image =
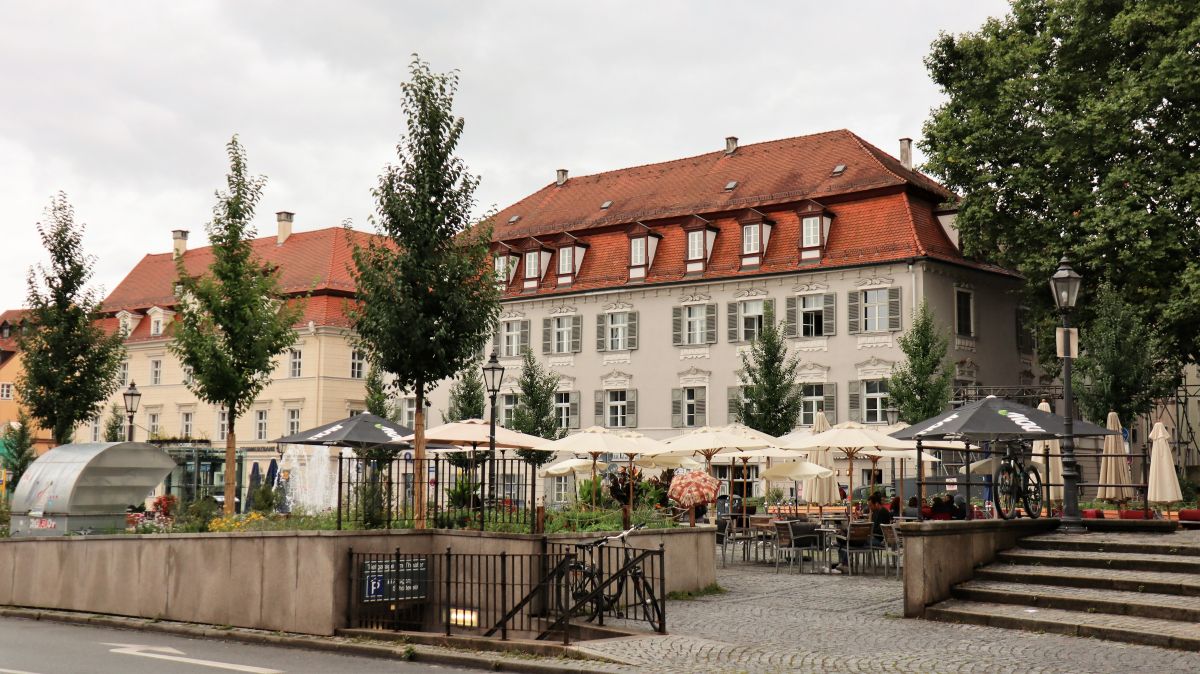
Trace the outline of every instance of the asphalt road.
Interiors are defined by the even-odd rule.
[[[0,674],[98,674],[109,673],[132,674],[217,674],[232,672],[247,674],[341,674],[456,672],[480,671],[440,666],[212,640],[191,639],[172,635],[0,617]]]

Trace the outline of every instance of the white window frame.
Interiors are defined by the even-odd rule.
[[[152,318],[150,336],[160,336],[162,333],[162,319],[157,318],[153,319]]]
[[[887,332],[890,318],[889,310],[888,289],[884,288],[861,290],[862,322],[862,332]]]
[[[886,416],[885,411],[887,407],[889,395],[887,389],[887,380],[878,379],[876,380],[863,380],[862,385],[862,396],[863,400],[862,411],[863,423],[880,424],[886,424]]]
[[[761,225],[757,224],[748,224],[743,226],[742,247],[742,255],[759,254],[761,247]]]
[[[150,385],[160,385],[162,377],[162,359],[152,359],[150,362]]]
[[[101,425],[99,417],[95,417],[90,421],[91,435],[91,442],[99,442],[101,439]]]
[[[802,234],[801,248],[818,248],[821,246],[822,220],[821,216],[807,216],[802,219]]]
[[[268,430],[268,410],[260,410],[255,410],[255,434],[256,440],[267,440]]]
[[[129,382],[129,360],[124,360],[121,364],[119,370],[121,382],[121,386],[127,386]]]
[[[558,249],[558,275],[570,275],[574,273],[574,262],[573,258],[574,248],[569,246]]]
[[[501,333],[501,357],[518,357],[522,354],[520,352],[521,320],[507,320],[502,322]]]
[[[688,305],[684,307],[684,329],[683,342],[687,345],[696,345],[706,343],[707,323],[707,305],[700,304],[696,305]]]
[[[507,428],[511,426],[513,419],[513,414],[517,405],[518,398],[516,393],[504,393],[499,396],[497,403],[497,420],[498,424]]]
[[[607,314],[606,323],[606,349],[610,351],[617,351],[628,350],[629,346],[628,340],[629,312],[615,312]]]
[[[609,428],[626,428],[628,423],[628,399],[627,390],[623,389],[605,390],[605,426]]]
[[[955,288],[954,307],[955,324],[954,325],[955,335],[962,337],[975,337],[975,311],[974,292],[970,290],[962,288]],[[959,307],[959,295],[965,295],[969,297],[968,304],[968,330],[966,333],[962,332],[960,324],[962,320]]]
[[[412,429],[415,425],[415,419],[417,407],[417,402],[415,397],[405,397],[400,400],[401,416],[401,424]]]
[[[551,352],[555,354],[571,353],[572,334],[574,322],[574,316],[557,316],[552,319],[551,328]]]
[[[524,254],[525,266],[524,279],[535,279],[539,278],[540,256],[540,251],[532,250],[534,251],[528,251]]]
[[[820,294],[799,296],[799,308],[800,316],[799,337],[817,337],[824,336],[824,295]]]
[[[646,266],[647,241],[647,237],[643,236],[630,238],[630,267],[637,267]]]
[[[13,384],[10,382],[0,382],[0,400],[13,400]]]
[[[360,349],[353,349],[350,358],[350,378],[355,379],[363,379],[365,371],[365,354]]]
[[[287,414],[287,431],[286,435],[293,435],[299,433],[301,429],[301,408],[288,408],[286,412]]]
[[[570,501],[570,492],[571,476],[554,476],[551,485],[552,503],[564,503]]]
[[[180,413],[180,435],[184,438],[191,438],[193,429],[194,413],[191,411],[184,411]]]
[[[695,230],[687,232],[687,261],[701,261],[705,259],[705,247],[706,231],[702,230]]]
[[[299,349],[289,349],[289,378],[300,378],[302,375],[302,351]]]
[[[816,383],[811,384],[801,384],[802,402],[800,421],[801,426],[809,427],[813,425],[816,413],[824,411],[824,384]]]
[[[501,283],[507,283],[509,279],[509,273],[510,267],[509,256],[506,255],[502,256],[494,256],[494,270],[497,281]]]
[[[745,300],[740,303],[738,315],[739,320],[738,333],[741,341],[753,341],[762,331],[765,318],[765,304],[762,299]]]
[[[217,440],[224,441],[227,439],[227,434],[228,412],[223,409],[219,409],[217,415]]]
[[[558,428],[565,429],[570,428],[570,416],[571,404],[570,399],[571,395],[570,392],[555,392],[554,397],[555,417],[557,422]]]
[[[697,426],[696,391],[705,387],[684,387],[682,391],[682,423],[684,427],[693,427]]]
[[[160,421],[161,415],[157,412],[148,412],[147,417],[147,427],[150,438],[154,438],[158,436],[160,428]]]

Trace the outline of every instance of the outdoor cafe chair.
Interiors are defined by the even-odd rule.
[[[818,554],[823,551],[823,536],[817,531],[819,524],[799,521],[791,521],[786,523],[788,528],[792,556],[799,554],[799,570],[803,573],[805,556],[809,558],[812,562],[813,571],[815,572],[818,561]]]
[[[900,576],[900,572],[903,562],[903,541],[895,523],[881,526],[883,534],[883,543],[882,554],[885,573],[885,577],[889,568],[894,566],[898,580]]]
[[[742,545],[744,556],[748,554],[748,545],[753,542],[754,536],[749,532],[738,527],[735,521],[727,517],[717,517],[717,539],[721,547],[722,561],[722,567],[726,565],[727,550],[732,548],[735,555],[737,546]]]
[[[869,520],[860,522],[851,522],[845,535],[837,536],[838,547],[845,550],[847,561],[847,570],[852,576],[855,566],[856,558],[866,558],[867,563],[873,563],[876,550],[872,542],[872,524]]]

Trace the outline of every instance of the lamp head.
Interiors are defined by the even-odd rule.
[[[490,396],[494,396],[499,392],[505,367],[499,364],[497,351],[493,350],[487,363],[482,369],[485,388]]]
[[[1068,258],[1064,256],[1060,261],[1059,267],[1050,280],[1051,287],[1057,308],[1061,311],[1071,311],[1076,305],[1079,291],[1081,287],[1082,276],[1072,269]]]
[[[886,418],[889,425],[894,425],[898,422],[900,411],[894,405],[890,405],[885,411]]]
[[[136,389],[136,383],[131,382],[129,387],[123,394],[126,412],[131,415],[135,414],[138,408],[142,394]]]

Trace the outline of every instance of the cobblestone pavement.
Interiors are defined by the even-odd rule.
[[[1200,654],[1074,637],[902,618],[902,586],[896,579],[774,572],[773,566],[747,564],[718,568],[718,582],[728,593],[689,601],[671,601],[668,605],[668,635],[622,638],[581,644],[581,649],[624,662],[641,672],[863,672],[978,673],[1030,672],[1088,674],[1144,672],[1158,674],[1200,672]]]

